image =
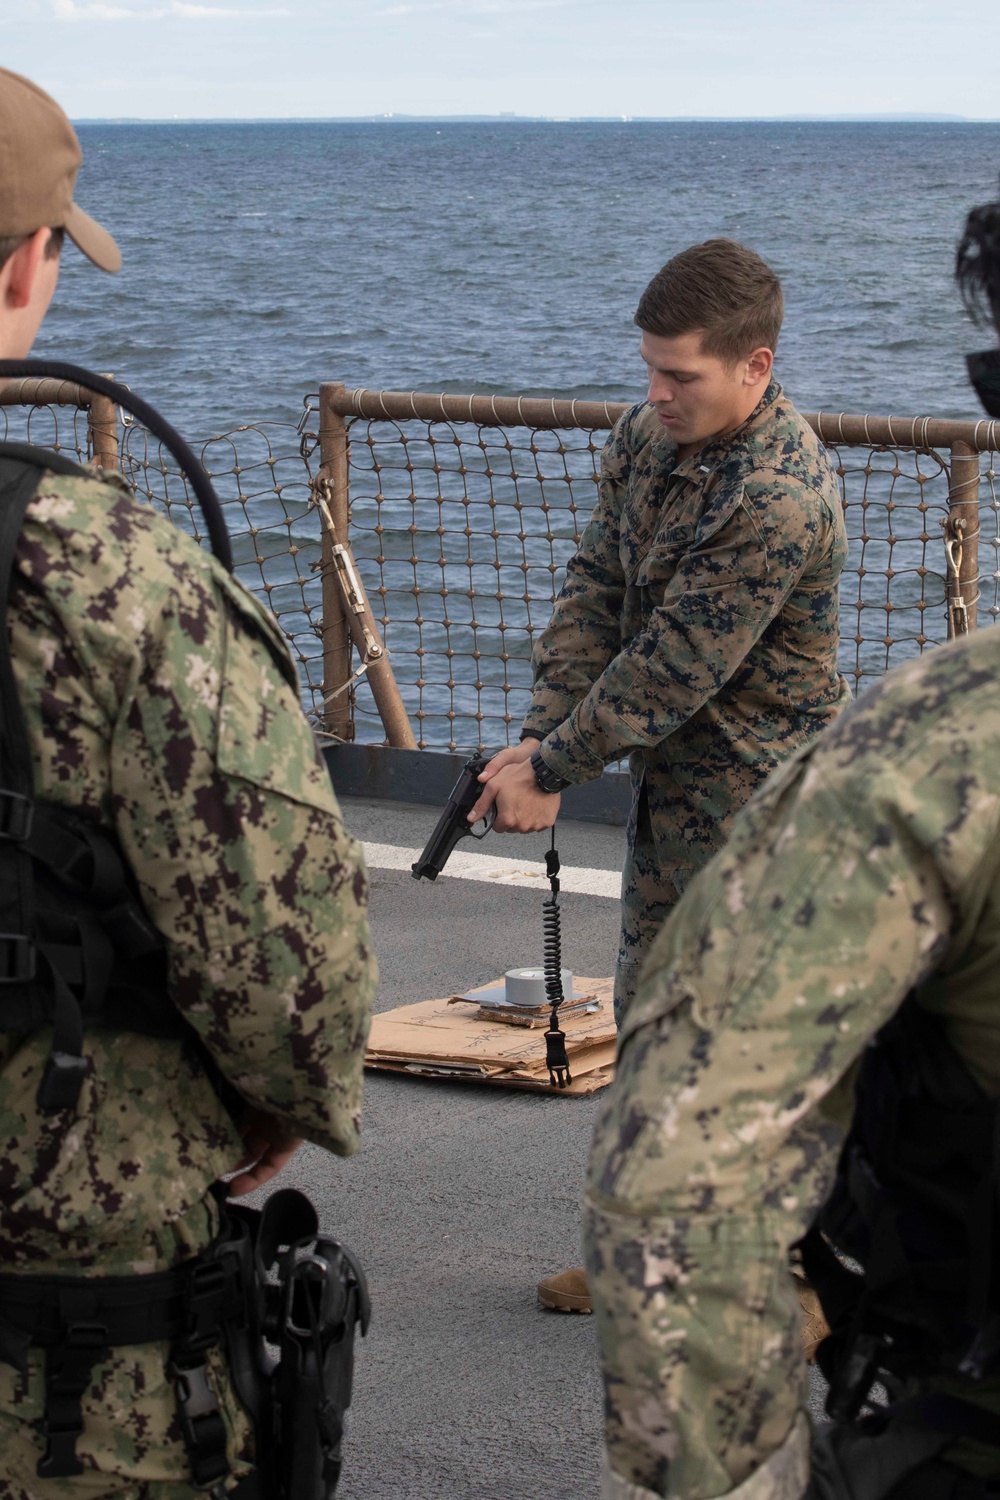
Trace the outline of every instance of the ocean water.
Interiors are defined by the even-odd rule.
[[[538,391],[629,399],[643,394],[633,310],[646,280],[678,249],[716,234],[741,239],[762,254],[782,277],[789,307],[777,365],[786,388],[801,408],[975,416],[961,354],[987,342],[962,313],[950,279],[955,244],[969,206],[996,196],[1000,159],[1000,124],[634,123],[598,124],[83,124],[79,130],[85,156],[77,199],[116,235],[126,268],[111,279],[68,252],[58,297],[36,349],[119,374],[195,438],[238,421],[298,417],[302,395],[327,380],[394,389]]]
[[[117,373],[195,442],[242,423],[294,424],[324,379],[375,388],[537,393],[630,400],[644,395],[633,309],[648,278],[681,247],[716,234],[739,238],[760,252],[782,277],[788,307],[777,372],[800,409],[977,417],[962,354],[989,341],[966,317],[951,280],[954,251],[968,208],[998,194],[1000,124],[96,124],[80,127],[85,157],[77,198],[118,237],[126,267],[116,279],[102,275],[71,250],[37,351]],[[530,698],[530,636],[549,616],[552,588],[593,499],[592,453],[555,453],[553,435],[506,450],[501,436],[459,450],[415,432],[409,449],[367,447],[362,424],[352,445],[352,543],[414,725],[428,745],[502,744]],[[854,688],[945,633],[942,520],[948,485],[932,459],[853,454],[846,482],[851,558],[842,588],[842,666]],[[272,472],[258,436],[239,437],[240,488],[256,496],[233,518],[241,577],[268,598],[299,653],[306,703],[320,699],[318,531],[291,425],[271,434],[286,457]],[[983,533],[984,619],[1000,610],[996,512]],[[224,498],[235,496],[234,449],[218,443],[206,455]],[[357,696],[358,738],[379,740],[382,730],[366,685]],[[562,472],[576,473],[574,517]],[[284,483],[285,515],[273,498],[273,477]]]

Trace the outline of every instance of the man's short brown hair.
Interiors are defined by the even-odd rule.
[[[675,256],[655,275],[643,293],[633,321],[646,332],[669,338],[697,331],[702,333],[702,352],[722,359],[733,365],[761,346],[775,350],[785,311],[779,278],[756,253],[736,242],[720,237],[689,248]]]
[[[0,270],[5,265],[7,261],[21,245],[32,237],[29,235],[16,235],[12,236],[0,236]],[[44,254],[46,259],[56,258],[61,252],[63,245],[65,232],[62,227],[52,228],[49,240],[46,242]]]
[[[975,322],[988,326],[992,322],[1000,334],[1000,200],[976,207],[969,213],[957,252],[955,274],[966,307]]]

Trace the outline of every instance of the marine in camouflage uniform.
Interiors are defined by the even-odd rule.
[[[330,782],[297,699],[271,653],[288,651],[273,619],[214,559],[117,483],[45,475],[29,510],[18,548],[10,621],[13,661],[31,738],[37,795],[80,811],[117,832],[147,910],[167,942],[173,1000],[243,1099],[330,1151],[346,1156],[358,1147],[363,1056],[375,973],[366,914],[367,888],[360,848],[345,832]],[[34,1100],[52,1037],[48,1030],[23,1038],[0,1037],[0,1127],[3,1149],[0,1264],[29,1274],[130,1275],[167,1269],[200,1253],[217,1229],[217,1212],[208,1188],[244,1154],[241,1139],[201,1067],[182,1043],[126,1033],[91,1032],[84,1039],[89,1068],[77,1110],[42,1115]],[[77,1448],[86,1472],[76,1479],[38,1480],[44,1355],[33,1349],[27,1380],[0,1360],[0,1495],[6,1500],[74,1500],[105,1495],[140,1500],[188,1500],[191,1487],[163,1345],[123,1348],[95,1368]],[[254,1454],[249,1427],[217,1354],[211,1369],[228,1428],[232,1481],[247,1473]]]
[[[607,1467],[604,1494],[614,1499],[738,1497],[742,1500],[800,1500],[808,1483],[810,1442],[796,1295],[786,1268],[788,1248],[802,1236],[826,1195],[852,1107],[854,1067],[867,1043],[915,986],[917,1003],[943,1020],[946,1037],[983,1091],[1000,1098],[1000,1013],[996,999],[1000,895],[1000,632],[986,630],[891,673],[817,742],[781,768],[735,821],[727,847],[695,881],[660,935],[622,1029],[618,1070],[597,1122],[587,1193],[587,1261],[597,1309],[606,1398]],[[971,1475],[1000,1475],[1000,1449],[964,1437],[944,1455]],[[923,1388],[962,1394],[1000,1417],[1000,1381],[971,1384],[928,1377]]]
[[[831,722],[849,700],[848,686],[837,670],[839,580],[848,551],[842,509],[830,459],[810,428],[773,379],[746,423],[682,460],[651,405],[638,405],[621,416],[604,449],[597,506],[571,562],[553,616],[534,649],[534,695],[521,734],[538,738],[544,762],[571,784],[592,780],[609,764],[628,756],[633,788],[615,994],[619,1016],[633,995],[639,968],[663,920],[695,872],[723,845],[733,816],[775,767]]]

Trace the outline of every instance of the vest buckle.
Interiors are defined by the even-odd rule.
[[[37,1105],[42,1112],[48,1114],[76,1107],[88,1068],[88,1059],[84,1057],[54,1049],[48,1055],[36,1098]]]
[[[0,931],[0,985],[24,983],[34,979],[36,971],[36,957],[35,948],[30,938],[22,934],[4,933]]]
[[[168,1366],[168,1375],[173,1379],[182,1435],[195,1486],[205,1487],[224,1477],[229,1471],[226,1430],[218,1401],[209,1381],[205,1363],[182,1367],[173,1358]]]
[[[0,789],[0,840],[22,842],[28,838],[32,830],[34,814],[34,803],[32,799],[6,789]]]
[[[75,1451],[75,1444],[83,1429],[81,1400],[89,1385],[94,1367],[105,1357],[108,1349],[108,1330],[97,1322],[77,1322],[68,1326],[59,1345],[46,1352],[46,1390],[43,1429],[47,1442],[46,1452],[36,1465],[37,1476],[44,1478],[69,1477],[83,1473],[83,1466]]]

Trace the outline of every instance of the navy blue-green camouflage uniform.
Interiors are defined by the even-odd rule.
[[[873,1037],[908,997],[931,1016],[986,1099],[1000,1100],[1000,630],[986,629],[889,673],[824,735],[783,768],[736,818],[727,846],[694,881],[656,941],[621,1033],[616,1075],[597,1120],[587,1189],[587,1269],[595,1300],[606,1398],[605,1500],[802,1500],[809,1482],[811,1441],[798,1303],[786,1259],[827,1196],[854,1107],[857,1066]],[[988,1477],[1000,1482],[1000,1376],[964,1380],[941,1365],[913,1379],[906,1395],[947,1394],[982,1408],[995,1440],[956,1428],[950,1443],[929,1419],[911,1431],[967,1478],[971,1496]],[[856,1495],[893,1493],[885,1450],[875,1438]],[[914,1485],[899,1497],[943,1493]],[[951,1263],[940,1274],[951,1283],[962,1273]],[[977,1236],[988,1235],[989,1214],[977,1220]],[[919,1248],[934,1264],[934,1239]],[[914,1326],[927,1311],[913,1301]]]
[[[9,619],[14,666],[31,742],[37,796],[79,811],[116,832],[137,880],[146,909],[167,942],[172,998],[229,1081],[248,1102],[276,1117],[290,1131],[343,1156],[358,1148],[363,1059],[375,973],[367,917],[367,887],[360,847],[346,834],[328,776],[296,696],[271,653],[288,650],[273,619],[212,557],[116,483],[43,474],[20,537]],[[40,1114],[35,1097],[53,1035],[48,1028],[27,1036],[0,1035],[0,1265],[30,1275],[127,1276],[164,1270],[197,1256],[217,1231],[217,1212],[209,1187],[244,1154],[239,1135],[205,1073],[184,1042],[95,1029],[84,1036],[88,1069],[77,1109]],[[121,1347],[96,1366],[83,1402],[83,1430],[75,1447],[85,1471],[75,1478],[39,1479],[45,1355],[33,1348],[26,1377],[0,1356],[0,1497],[4,1500],[189,1500],[194,1497],[164,1345]],[[231,1485],[248,1473],[254,1457],[251,1430],[216,1349],[208,1363],[227,1429]]]

